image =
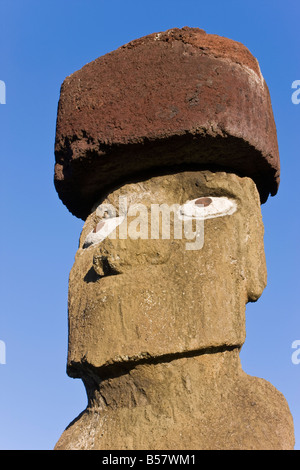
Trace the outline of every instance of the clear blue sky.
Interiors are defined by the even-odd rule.
[[[292,82],[300,79],[299,0],[204,1],[198,0],[109,0],[0,0],[0,79],[6,83],[6,105],[0,105],[1,207],[1,287],[0,340],[6,344],[6,364],[0,364],[0,449],[52,449],[65,427],[86,407],[86,395],[81,381],[68,378],[66,373],[67,337],[67,301],[68,275],[73,262],[83,222],[71,215],[58,199],[53,182],[55,125],[60,86],[66,77],[92,60],[138,37],[175,27],[192,26],[242,42],[257,58],[270,90],[277,128],[282,168],[281,186],[277,196],[269,199],[262,209],[265,226],[265,246],[268,270],[268,285],[258,303],[247,306],[247,338],[241,354],[243,368],[249,374],[265,378],[285,395],[294,418],[296,438],[296,448],[300,450],[300,366],[292,363],[292,343],[300,338],[299,285],[299,177],[300,173],[299,144],[300,105],[291,103]]]

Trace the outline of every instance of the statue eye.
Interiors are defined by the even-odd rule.
[[[119,225],[123,222],[124,216],[120,217],[117,209],[113,205],[109,204],[102,204],[97,207],[96,211],[96,215],[100,220],[90,233],[87,236],[83,245],[83,249],[101,242],[111,234],[116,228]]]
[[[179,218],[185,219],[194,218],[204,220],[206,219],[220,217],[233,214],[237,209],[237,205],[235,200],[227,197],[203,197],[186,202],[180,207],[179,214]]]
[[[124,221],[124,217],[112,217],[110,218],[106,218],[101,220],[87,236],[83,245],[83,249],[93,245],[97,244],[101,242],[111,234],[116,228],[118,226]]]

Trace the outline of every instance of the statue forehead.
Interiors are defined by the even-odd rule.
[[[165,202],[184,203],[189,198],[196,196],[217,196],[224,195],[236,197],[242,200],[250,192],[256,190],[256,186],[252,179],[245,177],[240,177],[232,173],[204,171],[193,171],[189,172],[183,172],[160,176],[156,176],[143,181],[125,184],[113,190],[103,199],[97,201],[92,208],[91,213],[95,212],[101,204],[119,204],[119,198],[128,197],[128,203],[136,203],[142,200],[146,202]]]

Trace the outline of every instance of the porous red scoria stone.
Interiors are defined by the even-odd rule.
[[[62,201],[74,215],[83,219],[87,217],[94,203],[113,187],[154,175],[189,169],[219,169],[250,177],[256,182],[261,198],[261,202],[265,202],[270,194],[275,195],[278,189],[280,168],[276,130],[268,88],[263,78],[257,61],[244,45],[229,39],[206,33],[201,29],[184,27],[153,34],[133,41],[95,60],[66,78],[62,86],[58,108],[55,151],[55,186]]]

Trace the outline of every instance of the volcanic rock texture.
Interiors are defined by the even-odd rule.
[[[150,35],[131,42],[110,53],[98,58],[67,78],[62,85],[57,117],[55,183],[59,196],[73,214],[85,220],[95,201],[116,184],[132,181],[145,173],[149,176],[179,169],[213,167],[232,170],[241,175],[252,177],[257,184],[262,202],[266,201],[269,194],[276,194],[279,182],[279,160],[276,131],[268,88],[263,78],[257,61],[245,46],[232,40],[208,34],[198,28],[183,28]]]

